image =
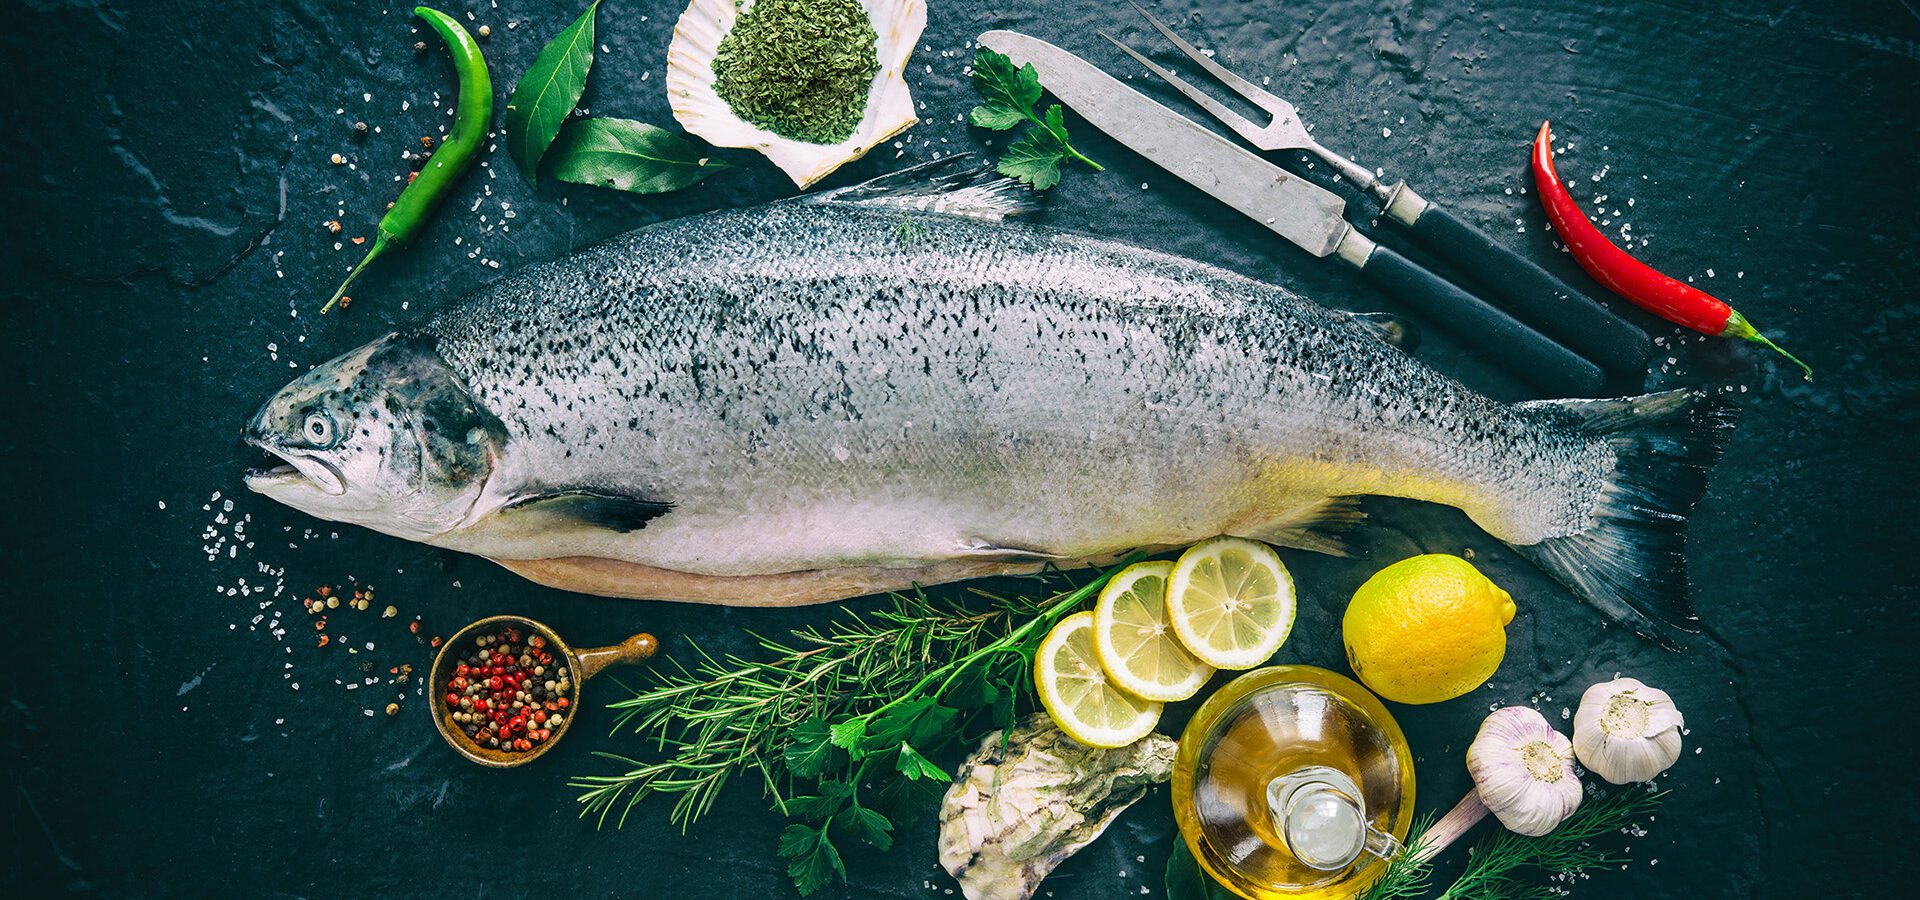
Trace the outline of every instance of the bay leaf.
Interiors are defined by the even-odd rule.
[[[509,153],[528,182],[536,185],[540,162],[582,96],[594,58],[595,38],[595,17],[600,0],[595,0],[583,14],[548,43],[516,84],[505,111],[505,138]]]
[[[687,187],[729,166],[704,149],[666,129],[629,119],[596,117],[568,121],[548,152],[550,174],[564,181],[641,193],[663,193]]]

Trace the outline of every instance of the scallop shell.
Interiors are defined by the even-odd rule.
[[[835,144],[816,144],[788,139],[740,119],[715,91],[712,64],[721,41],[752,1],[736,8],[735,0],[693,0],[677,23],[668,54],[667,92],[674,116],[686,130],[717,146],[753,148],[763,153],[804,190],[845,163],[853,160],[917,122],[904,71],[926,24],[925,0],[859,0],[876,31],[879,68],[871,85],[863,117],[850,138]]]

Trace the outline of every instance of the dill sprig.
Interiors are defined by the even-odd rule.
[[[1527,900],[1555,896],[1548,886],[1517,877],[1520,870],[1531,869],[1564,876],[1602,867],[1616,867],[1627,861],[1625,856],[1593,843],[1598,838],[1623,829],[1658,806],[1666,793],[1624,789],[1588,798],[1574,815],[1546,836],[1526,837],[1503,829],[1473,845],[1468,864],[1453,884],[1440,894],[1438,900]],[[1394,900],[1424,896],[1428,890],[1432,867],[1431,855],[1421,853],[1434,820],[1429,817],[1416,826],[1403,851],[1392,860],[1380,879],[1361,895],[1361,900]]]
[[[1396,900],[1423,896],[1428,889],[1431,866],[1430,858],[1421,853],[1435,817],[1430,813],[1415,822],[1409,838],[1398,853],[1389,861],[1387,868],[1362,896],[1362,900]]]
[[[1547,896],[1540,885],[1515,877],[1520,869],[1534,869],[1563,876],[1597,868],[1620,866],[1629,860],[1620,852],[1593,844],[1594,839],[1625,828],[1636,819],[1656,808],[1667,793],[1628,788],[1589,798],[1575,814],[1549,834],[1528,838],[1503,829],[1473,846],[1470,862],[1454,884],[1441,894],[1439,900],[1511,900]]]

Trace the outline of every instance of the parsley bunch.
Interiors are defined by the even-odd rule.
[[[840,848],[849,839],[888,850],[894,832],[941,796],[952,777],[932,760],[987,731],[1012,725],[1020,695],[1032,690],[1030,670],[1034,651],[1054,623],[1085,603],[1130,558],[1080,587],[1037,601],[984,594],[993,604],[983,612],[931,601],[921,594],[893,595],[889,607],[866,616],[852,614],[824,629],[796,629],[788,640],[759,639],[771,659],[714,658],[703,653],[693,668],[657,669],[653,684],[616,703],[616,731],[630,728],[653,739],[660,757],[644,761],[617,754],[595,754],[630,767],[622,774],[574,777],[586,813],[620,823],[636,803],[653,793],[678,795],[670,819],[685,828],[705,814],[733,774],[755,773],[776,809],[794,820],[779,838],[777,851],[803,896],[847,875]]]
[[[1031,124],[1018,141],[1010,145],[996,167],[998,172],[1032,186],[1035,190],[1046,190],[1059,182],[1061,164],[1070,157],[1100,172],[1104,168],[1070,146],[1061,105],[1051,103],[1041,115],[1037,111],[1042,89],[1036,69],[1030,62],[1016,69],[1006,55],[981,46],[974,57],[972,79],[984,102],[972,110],[969,117],[973,125],[997,131],[1009,130],[1024,122]]]

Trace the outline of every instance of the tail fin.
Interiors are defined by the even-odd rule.
[[[1688,596],[1684,548],[1686,519],[1706,490],[1708,475],[1738,419],[1738,408],[1725,398],[1692,391],[1673,391],[1625,399],[1540,401],[1524,404],[1586,434],[1603,437],[1614,447],[1617,463],[1593,510],[1593,524],[1585,531],[1528,545],[1514,545],[1516,551],[1567,587],[1639,634],[1670,648],[1676,646],[1653,626],[1655,621],[1690,631],[1699,630]]]

